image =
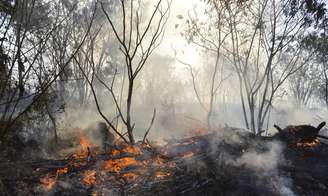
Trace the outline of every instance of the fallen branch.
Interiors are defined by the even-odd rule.
[[[279,125],[274,124],[274,127],[280,132],[284,131],[278,126]]]

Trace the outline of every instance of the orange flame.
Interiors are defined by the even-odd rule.
[[[85,158],[89,155],[90,148],[92,145],[92,144],[88,138],[80,132],[79,133],[79,143],[82,149],[81,150],[81,151],[76,152],[73,156],[74,159],[78,159]],[[94,149],[93,150],[94,152]]]
[[[47,190],[51,190],[54,186],[56,184],[57,178],[57,177],[50,174],[48,174],[48,175],[40,179],[40,181],[45,189]]]
[[[59,174],[64,174],[68,173],[68,169],[66,166],[65,168],[61,168],[57,169],[56,173]]]
[[[82,180],[83,184],[90,186],[96,183],[96,171],[94,170],[89,170],[85,171],[83,176],[84,176]]]
[[[55,185],[57,181],[58,175],[63,174],[69,173],[68,172],[68,168],[66,167],[64,168],[60,168],[56,170],[55,175],[54,173],[50,173],[48,174],[44,177],[40,179],[40,181],[45,189],[47,190],[51,190]]]
[[[124,157],[120,158],[113,157],[110,159],[104,160],[103,164],[103,168],[93,169],[88,170],[84,171],[81,180],[81,184],[86,186],[90,186],[101,183],[106,180],[111,180],[122,179],[129,182],[134,181],[141,175],[147,172],[147,168],[153,168],[155,169],[152,177],[161,179],[173,175],[169,172],[164,169],[173,168],[176,166],[174,162],[167,162],[166,157],[159,154],[152,157],[146,160],[138,160],[137,157],[143,153],[144,148],[147,148],[147,146],[143,147],[142,145],[138,146],[134,146],[123,144],[122,143],[117,145],[117,148],[111,150],[110,155]],[[81,150],[77,151],[69,160],[69,167],[65,167],[57,169],[53,171],[43,178],[40,179],[41,182],[45,189],[49,190],[56,186],[57,178],[61,175],[66,174],[70,172],[70,168],[79,168],[84,165],[87,165],[89,159],[85,158],[90,155],[91,158],[95,158],[98,153],[94,150],[98,147],[93,146],[92,151],[92,156],[90,148],[92,144],[88,139],[88,138],[80,133],[79,137],[79,141],[81,146]],[[132,172],[131,170],[127,171],[126,168],[130,166],[137,166],[138,168]],[[187,152],[184,156],[188,157],[193,155],[192,151],[189,155]],[[105,174],[108,172],[115,173],[115,176]],[[116,174],[117,175],[121,178],[117,178]],[[97,173],[99,174],[97,178]]]
[[[118,173],[124,168],[130,165],[138,164],[134,157],[124,157],[124,158],[112,160],[105,161],[105,164],[104,169],[108,171]]]
[[[158,178],[163,178],[171,176],[171,173],[167,172],[159,171],[155,173],[155,177]]]
[[[79,142],[81,146],[83,151],[87,151],[88,147],[90,147],[90,142],[87,138],[86,136],[82,135],[80,135]]]
[[[126,180],[131,181],[132,181],[136,180],[139,176],[139,175],[135,173],[130,172],[128,173],[123,174],[123,176]]]
[[[115,149],[111,151],[111,155],[116,156],[122,153],[118,150]]]
[[[141,153],[141,151],[139,147],[129,145],[125,147],[122,149],[123,154],[124,153],[129,153],[135,155],[140,155]]]

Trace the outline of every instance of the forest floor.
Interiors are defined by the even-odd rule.
[[[152,146],[148,144],[138,144],[133,147],[121,144],[117,146],[109,152],[104,153],[98,147],[91,147],[83,148],[62,158],[52,158],[46,159],[34,156],[34,160],[30,160],[26,155],[20,155],[13,150],[9,152],[4,152],[0,165],[0,191],[4,195],[151,195],[259,195],[326,195],[328,191],[328,145],[323,142],[318,143],[314,146],[301,148],[294,148],[281,141],[258,137],[239,129],[227,128],[223,131],[182,139],[168,141],[168,145],[160,146]],[[37,152],[36,144],[25,144],[24,150]],[[14,161],[12,156],[16,156]]]

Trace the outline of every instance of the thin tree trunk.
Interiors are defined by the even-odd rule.
[[[131,143],[134,144],[135,142],[133,135],[133,130],[134,126],[132,125],[131,124],[131,112],[132,98],[133,92],[134,80],[130,78],[129,81],[128,91],[127,104],[127,120],[126,118],[127,126],[128,136]]]
[[[328,78],[325,67],[324,69],[324,73],[325,81],[325,101],[327,108],[328,106]]]
[[[57,143],[58,145],[58,136],[57,131],[56,120],[54,116],[53,116],[51,112],[48,104],[46,102],[46,109],[49,117],[53,125],[54,137],[56,145]]]

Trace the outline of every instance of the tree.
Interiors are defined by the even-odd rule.
[[[62,22],[69,18],[71,13],[65,16],[55,13],[49,13],[50,8],[57,2],[50,2],[46,3],[42,1],[13,1],[11,11],[0,13],[2,27],[0,32],[2,56],[4,60],[1,60],[1,69],[5,70],[4,81],[2,81],[0,92],[1,101],[0,105],[1,113],[0,119],[1,123],[0,128],[0,140],[4,139],[12,126],[33,110],[33,108],[49,91],[58,78],[69,64],[86,39],[86,35],[81,36],[79,43],[71,50],[63,66],[60,70],[53,69],[52,64],[48,65],[49,59],[44,59],[47,49],[47,45],[51,36]],[[94,16],[94,10],[90,22],[86,31],[87,35],[90,30]],[[45,66],[45,60],[48,64]]]
[[[197,13],[193,15],[190,14],[186,21],[186,28],[183,34],[189,44],[192,44],[200,48],[204,53],[214,57],[214,62],[206,62],[210,73],[205,74],[206,81],[205,83],[209,85],[201,88],[205,90],[205,98],[201,96],[201,92],[199,87],[199,78],[197,79],[193,63],[184,62],[178,59],[179,62],[186,65],[191,77],[194,92],[197,100],[201,107],[206,112],[207,130],[213,130],[213,117],[214,109],[218,92],[222,84],[230,75],[223,73],[223,69],[225,62],[224,44],[227,44],[227,39],[230,33],[224,23],[226,20],[226,7],[221,6],[219,2],[213,2],[213,6],[209,11],[205,9],[205,12],[211,20],[203,21],[198,18]],[[183,19],[181,15],[179,19]]]
[[[118,43],[120,52],[123,57],[127,80],[127,88],[126,97],[118,97],[126,102],[126,112],[124,112],[117,95],[115,92],[116,78],[118,74],[116,70],[110,84],[107,84],[97,73],[93,68],[92,77],[87,79],[96,102],[98,111],[111,128],[125,141],[134,144],[135,142],[135,138],[133,132],[135,125],[132,118],[132,112],[134,88],[135,83],[140,73],[144,67],[149,57],[152,53],[159,45],[162,39],[169,13],[171,2],[167,0],[165,4],[162,0],[158,1],[148,17],[146,12],[141,9],[145,5],[140,1],[129,0],[131,1],[121,0],[120,3],[120,8],[122,15],[121,20],[117,22],[108,12],[106,9],[106,3],[102,2],[100,4],[103,12],[108,22],[110,27],[113,32]],[[128,140],[124,138],[125,134],[121,134],[117,129],[113,122],[103,113],[99,104],[92,79],[94,76],[109,92],[118,113],[118,117],[127,130]],[[81,70],[86,78],[87,76],[81,68]],[[155,115],[155,111],[154,109],[153,120]],[[150,131],[147,129],[146,134]]]
[[[326,53],[328,49],[328,40],[327,31],[326,31],[328,26],[322,26],[318,28],[321,29],[321,33],[317,34],[318,33],[312,33],[306,36],[303,41],[303,44],[306,50],[310,50],[314,52],[314,60],[317,65],[319,68],[320,74],[321,72],[319,79],[320,79],[317,90],[317,94],[321,100],[323,100],[326,105],[328,106],[328,67],[327,63],[328,57]]]
[[[213,41],[209,39],[212,35],[202,34],[197,34],[198,28],[193,32],[193,36],[207,41],[210,40],[205,46],[214,45],[221,46],[222,54],[230,63],[238,79],[241,104],[246,128],[250,129],[256,134],[261,134],[264,123],[267,118],[275,97],[279,91],[280,87],[285,83],[287,79],[304,65],[308,61],[312,54],[304,53],[301,48],[301,41],[310,23],[309,16],[300,9],[295,9],[305,5],[304,2],[300,4],[294,1],[274,0],[248,1],[211,0],[206,1],[208,6],[206,11],[211,17],[216,13],[222,13],[209,18],[215,21],[214,25],[210,26],[217,35],[224,31],[224,44],[219,40]],[[295,48],[290,56],[291,51],[287,54],[291,45]],[[301,60],[304,63],[297,63]]]
[[[318,90],[318,87],[320,83],[320,77],[317,77],[322,75],[321,72],[321,67],[314,61],[309,61],[309,63],[301,68],[294,74],[289,78],[290,90],[293,97],[294,98],[296,107],[308,106],[308,105]]]

